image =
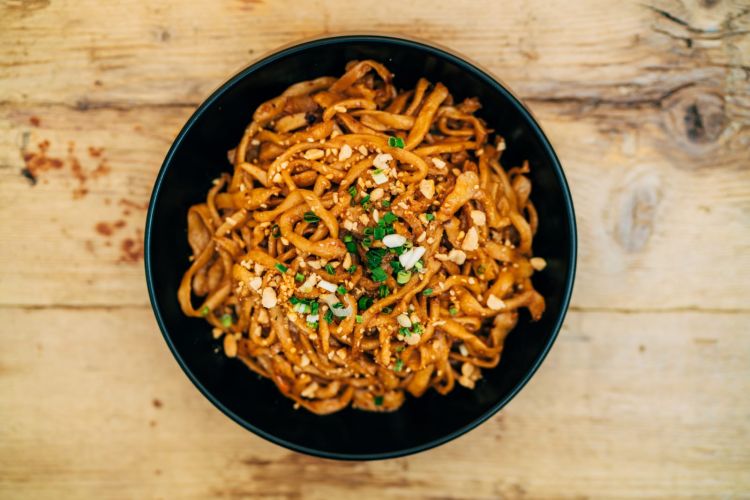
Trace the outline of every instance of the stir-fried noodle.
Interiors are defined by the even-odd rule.
[[[544,259],[532,257],[532,239],[539,221],[531,200],[528,163],[505,170],[498,161],[506,143],[473,114],[481,107],[477,99],[455,102],[445,85],[420,79],[413,90],[397,91],[392,82],[393,75],[381,64],[371,60],[350,62],[341,78],[323,77],[295,84],[257,108],[237,148],[229,153],[235,171],[216,180],[204,203],[192,206],[188,213],[188,237],[193,255],[178,292],[184,314],[208,320],[228,357],[237,357],[255,372],[272,380],[283,394],[314,413],[326,415],[349,406],[372,411],[393,411],[403,404],[406,392],[419,398],[429,387],[445,395],[458,383],[472,389],[482,372],[499,364],[505,337],[517,323],[519,308],[526,308],[535,321],[542,315],[546,303],[530,282],[533,271],[544,269]]]

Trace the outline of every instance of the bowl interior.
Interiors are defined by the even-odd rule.
[[[322,40],[287,49],[250,67],[218,90],[193,116],[179,136],[165,162],[155,188],[147,226],[146,264],[150,291],[157,318],[177,359],[202,392],[226,413],[242,425],[279,444],[307,453],[340,458],[377,458],[406,454],[446,442],[487,418],[508,401],[535,371],[556,336],[567,306],[574,272],[575,250],[575,230],[570,199],[560,167],[545,137],[515,98],[480,71],[443,51],[412,42],[389,38],[360,36]],[[446,84],[456,99],[478,96],[483,106],[478,114],[507,141],[507,149],[501,160],[507,168],[528,159],[532,167],[533,197],[541,223],[534,244],[535,253],[547,259],[548,269],[534,276],[534,284],[547,301],[547,309],[541,321],[532,324],[525,314],[507,340],[501,363],[495,370],[484,370],[484,378],[472,392],[459,386],[446,398],[430,390],[421,399],[408,398],[402,409],[390,414],[375,414],[349,409],[323,418],[292,407],[292,402],[280,395],[273,383],[249,371],[241,362],[225,358],[205,321],[184,317],[175,298],[181,277],[188,265],[189,249],[186,238],[186,215],[189,205],[203,201],[214,177],[231,169],[225,153],[236,145],[256,106],[279,93],[292,83],[321,76],[342,74],[346,61],[365,58],[381,61],[394,73],[398,88],[411,88],[420,76]]]

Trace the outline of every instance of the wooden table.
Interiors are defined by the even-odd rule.
[[[0,5],[0,371],[0,497],[7,498],[346,498],[512,498],[742,496],[750,494],[750,103],[750,4],[747,0],[625,1],[309,1],[254,0],[105,2],[92,0],[1,0]],[[227,419],[196,391],[170,355],[152,316],[145,287],[141,246],[146,204],[160,163],[180,127],[211,90],[249,62],[280,45],[311,35],[358,30],[408,34],[440,42],[480,62],[509,84],[528,103],[555,145],[568,175],[578,212],[580,255],[574,302],[559,340],[538,374],[501,414],[457,441],[413,457],[370,463],[343,463],[304,457],[261,440]]]

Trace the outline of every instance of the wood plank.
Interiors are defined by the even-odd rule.
[[[404,459],[366,463],[350,463],[321,460],[294,454],[251,435],[220,414],[195,390],[172,358],[147,307],[65,310],[3,307],[2,349],[0,353],[0,443],[0,496],[19,498],[200,498],[215,497],[336,498],[356,495],[364,497],[425,498],[721,497],[742,496],[750,487],[750,420],[750,366],[750,337],[741,333],[750,320],[750,314],[654,313],[646,314],[572,313],[554,349],[534,379],[502,413],[459,440],[434,450]]]
[[[74,112],[62,107],[37,109],[5,108],[0,123],[2,133],[0,159],[0,212],[4,219],[0,245],[0,273],[5,284],[0,289],[1,303],[78,305],[85,304],[147,304],[142,258],[137,248],[142,240],[147,205],[155,177],[172,140],[192,111],[188,108],[171,108],[146,112],[105,110]],[[22,156],[31,153],[39,156],[42,141],[50,142],[46,157],[58,159],[65,167],[41,172],[37,184],[33,185],[20,174],[26,163]],[[79,162],[88,179],[85,184],[88,193],[80,198],[74,195],[81,185],[72,168],[73,159]],[[111,170],[95,179],[91,174],[103,161]],[[134,242],[136,257],[131,259],[123,247],[129,240]],[[97,230],[97,224],[106,224],[112,232],[110,237]],[[89,148],[101,149],[100,156],[92,156]],[[74,153],[68,153],[69,144],[74,144]],[[122,228],[114,227],[119,221],[126,223]]]
[[[577,210],[580,245],[579,270],[574,303],[576,308],[609,308],[655,310],[682,308],[746,310],[747,280],[736,270],[750,268],[750,218],[746,216],[750,197],[750,171],[745,143],[750,140],[750,129],[692,144],[680,130],[665,126],[674,109],[598,110],[584,112],[567,104],[538,103],[533,107],[556,147],[569,177]],[[193,109],[189,107],[144,107],[133,110],[98,109],[74,110],[60,105],[23,108],[0,106],[0,212],[4,230],[0,235],[0,304],[77,305],[147,304],[141,258],[122,263],[124,241],[140,241],[145,211],[120,204],[124,199],[142,207],[147,203],[156,173],[172,139]],[[43,140],[50,141],[48,157],[59,158],[65,167],[40,173],[39,183],[34,187],[20,173],[25,164],[22,151],[37,153]],[[88,194],[75,200],[72,193],[80,186],[70,167],[71,161],[67,148],[70,141],[75,144],[74,156],[89,173],[105,159],[112,172],[86,182]],[[107,238],[96,232],[97,223],[113,224],[122,219],[127,225]],[[104,148],[100,157],[92,157],[87,148]]]
[[[294,2],[253,0],[224,0],[220,2],[127,2],[103,4],[94,0],[58,2],[9,0],[0,7],[0,72],[4,100],[24,105],[41,102],[85,106],[95,103],[197,103],[228,76],[266,52],[300,38],[344,31],[376,31],[420,37],[450,46],[488,67],[526,97],[562,99],[593,99],[624,103],[657,99],[682,86],[731,87],[740,92],[750,66],[747,5],[743,0],[683,4],[675,0],[654,3],[582,1],[573,10],[565,0],[537,0],[511,3],[482,0],[458,8],[448,0],[404,3],[392,0]]]

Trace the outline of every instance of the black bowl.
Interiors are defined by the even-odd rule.
[[[221,411],[247,429],[275,443],[297,451],[328,458],[349,459],[375,459],[402,456],[438,446],[474,428],[500,410],[530,380],[551,347],[562,324],[572,290],[576,259],[576,232],[573,207],[565,177],[551,145],[532,116],[509,91],[481,69],[441,49],[413,41],[383,36],[357,35],[320,39],[287,48],[260,60],[230,79],[203,103],[185,125],[168,152],[155,184],[148,213],[145,240],[145,266],[150,298],[160,328],[177,361],[198,389]],[[394,74],[398,88],[411,88],[420,76],[445,83],[457,100],[477,95],[483,106],[478,115],[506,139],[505,166],[517,165],[527,158],[532,168],[533,198],[541,222],[534,243],[535,253],[548,261],[548,268],[534,277],[535,286],[546,299],[547,309],[541,321],[531,322],[524,314],[508,338],[498,368],[484,371],[484,379],[471,391],[458,386],[448,397],[429,391],[421,398],[408,397],[402,408],[387,415],[348,409],[325,417],[292,408],[292,402],[280,394],[273,383],[252,373],[238,360],[225,358],[204,320],[184,317],[177,302],[177,288],[188,264],[189,248],[186,238],[186,214],[190,205],[204,200],[213,178],[231,169],[225,153],[237,144],[256,106],[279,93],[292,83],[324,75],[341,75],[348,60],[370,58],[384,63]]]

